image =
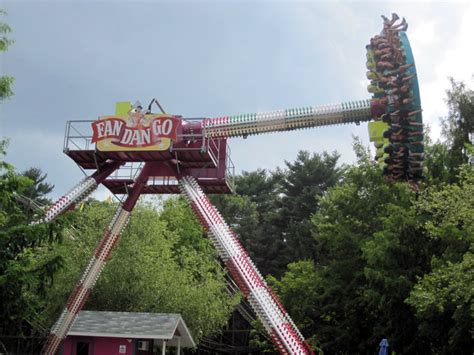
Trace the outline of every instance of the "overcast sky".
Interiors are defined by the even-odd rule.
[[[330,1],[319,2],[179,1],[0,1],[0,7],[9,13],[4,19],[12,28],[11,38],[15,40],[9,51],[0,55],[0,74],[15,76],[15,96],[0,105],[0,135],[11,139],[7,160],[21,170],[34,166],[40,167],[55,185],[55,196],[64,193],[84,175],[62,151],[66,120],[91,119],[114,112],[115,101],[140,101],[145,104],[156,96],[168,112],[189,117],[207,117],[321,104],[368,98],[365,77],[365,45],[382,27],[381,15],[395,11],[409,22],[408,34],[415,57],[419,78],[425,122],[430,124],[435,139],[439,136],[439,117],[447,115],[444,101],[448,75],[472,85],[474,69],[474,2],[390,2]],[[231,141],[232,157],[238,171],[261,168],[272,169],[294,159],[300,149],[317,152],[338,150],[342,162],[353,162],[352,135],[357,135],[368,145],[367,125],[330,127],[287,133],[270,134]]]

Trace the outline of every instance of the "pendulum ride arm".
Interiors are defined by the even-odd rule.
[[[74,206],[74,205],[83,200],[93,192],[97,187],[103,181],[118,168],[124,163],[114,161],[106,163],[92,175],[85,178],[75,186],[66,194],[60,198],[48,208],[43,218],[38,221],[34,222],[34,224],[51,222],[60,215]]]
[[[180,179],[179,183],[181,192],[185,195],[190,205],[205,229],[232,276],[246,297],[279,350],[283,354],[312,354],[312,351],[276,296],[269,287],[249,257],[235,234],[228,226],[220,214],[201,189],[194,178],[187,176]]]
[[[352,123],[357,123],[371,120],[373,117],[377,117],[385,110],[380,105],[369,100],[360,100],[345,103],[281,110],[276,111],[237,115],[214,118],[204,119],[202,123],[202,130],[205,136],[210,137],[221,138],[243,136],[254,134],[260,134],[269,132],[286,131],[321,126]]]
[[[42,354],[53,355],[57,352],[63,340],[66,336],[78,314],[88,298],[91,291],[102,271],[123,230],[126,226],[129,220],[132,211],[148,178],[149,164],[146,164],[138,177],[130,194],[123,205],[119,206],[110,224],[106,230],[97,245],[93,255],[83,273],[81,278],[75,287],[69,298],[66,306],[58,320],[52,328],[48,338],[42,350]]]

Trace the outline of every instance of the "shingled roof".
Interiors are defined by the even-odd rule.
[[[116,337],[126,338],[149,339],[172,340],[175,336],[179,336],[181,340],[180,342],[182,347],[194,347],[195,343],[183,319],[180,314],[156,313],[126,312],[81,311],[67,335],[74,336]]]

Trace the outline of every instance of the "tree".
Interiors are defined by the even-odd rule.
[[[281,279],[268,278],[304,334],[311,339],[327,353],[373,353],[381,338],[388,338],[392,349],[399,353],[424,353],[428,351],[439,354],[472,353],[472,311],[474,263],[473,251],[474,243],[474,167],[465,164],[459,166],[455,184],[449,184],[444,172],[448,171],[442,160],[449,148],[439,142],[427,151],[431,160],[427,183],[418,195],[411,192],[405,184],[387,184],[383,179],[378,168],[372,164],[366,150],[356,141],[357,164],[346,169],[339,184],[329,190],[319,201],[318,211],[312,216],[315,254],[315,258],[290,264]],[[436,167],[444,174],[439,177],[435,176]]]
[[[382,338],[388,337],[393,349],[402,353],[413,353],[422,349],[424,341],[416,337],[416,320],[412,311],[404,302],[419,277],[430,269],[430,250],[426,243],[427,239],[418,225],[413,200],[413,194],[405,184],[386,184],[378,168],[372,164],[366,150],[356,142],[357,164],[345,170],[341,182],[331,188],[319,199],[317,211],[312,217],[313,227],[312,247],[315,251],[313,260],[302,261],[290,264],[289,269],[279,281],[274,283],[283,301],[306,336],[315,339],[325,353],[373,353]]]
[[[12,76],[0,76],[0,102],[9,97],[13,95],[11,88],[11,86],[14,80]],[[5,23],[0,21],[0,52],[3,52],[7,50],[9,46],[14,42],[6,36],[11,32],[11,28]],[[6,15],[6,11],[0,10],[0,17]]]
[[[33,183],[27,176],[23,176],[17,173],[14,167],[3,160],[8,142],[0,139],[0,300],[0,333],[2,337],[1,343],[3,350],[8,350],[8,341],[3,336],[25,337],[43,335],[47,330],[44,326],[44,320],[43,311],[45,307],[44,293],[52,282],[54,274],[62,264],[62,258],[53,256],[37,257],[38,252],[49,249],[52,244],[61,240],[63,230],[61,221],[44,225],[31,225],[31,215],[20,201],[18,197],[29,192]],[[14,94],[11,88],[14,79],[9,76],[0,76],[0,103]],[[6,36],[12,31],[6,23],[0,21],[0,52],[5,52],[13,41]],[[33,352],[39,350],[35,346],[40,345],[32,342],[21,350],[28,352]],[[5,11],[0,10],[0,17],[6,15]]]
[[[384,182],[379,169],[369,164],[365,164],[351,169],[346,174],[344,184],[333,189],[321,201],[321,208],[313,218],[317,251],[317,267],[321,280],[319,284],[321,293],[316,297],[318,334],[322,348],[326,351],[354,351],[364,353],[375,349],[381,338],[389,336],[394,350],[402,352],[403,347],[413,342],[407,339],[397,339],[392,335],[403,332],[399,324],[393,324],[392,320],[398,320],[404,315],[404,328],[409,330],[410,322],[407,310],[397,309],[398,304],[402,304],[408,293],[410,280],[408,275],[403,275],[406,265],[400,265],[405,261],[417,262],[402,254],[405,247],[400,239],[400,232],[397,227],[406,228],[407,239],[414,234],[411,226],[404,223],[399,225],[393,220],[399,212],[406,210],[410,214],[410,201],[408,189],[402,185],[389,186]],[[396,295],[388,297],[394,304],[386,304],[388,293],[396,290]]]
[[[55,186],[46,182],[47,174],[45,174],[38,168],[30,168],[21,173],[21,175],[28,178],[32,183],[25,187],[22,194],[16,196],[22,203],[22,208],[27,218],[27,222],[32,222],[35,216],[37,216],[39,211],[51,203],[50,199],[46,197],[53,189]]]
[[[286,170],[279,169],[269,173],[264,170],[258,170],[254,172],[245,172],[235,180],[236,192],[239,196],[214,196],[213,201],[231,226],[235,228],[248,252],[264,275],[281,276],[284,272],[287,264],[294,261],[313,257],[314,253],[311,232],[311,215],[318,210],[318,201],[325,192],[339,180],[341,168],[337,168],[338,154],[334,153],[312,154],[300,150],[295,162],[286,162]]]
[[[172,312],[181,313],[196,339],[219,331],[225,324],[239,297],[232,298],[227,293],[223,273],[209,240],[202,238],[202,231],[189,208],[180,200],[171,199],[163,204],[161,212],[157,212],[154,205],[140,203],[134,210],[132,218],[110,260],[84,308],[92,310],[161,312]],[[80,275],[105,227],[109,222],[116,206],[104,202],[90,201],[85,203],[82,211],[72,216],[73,235],[54,251],[65,259],[65,268],[56,274],[55,283],[48,296],[51,306],[48,310],[51,324],[62,309],[69,294]]]
[[[281,295],[281,300],[288,312],[295,321],[298,327],[314,349],[317,349],[319,344],[315,332],[314,334],[317,316],[317,311],[314,305],[314,301],[317,296],[322,290],[320,290],[320,276],[317,272],[313,260],[303,260],[288,264],[288,271],[282,276],[280,280],[270,275],[268,278],[269,283],[276,293]]]
[[[28,216],[16,196],[25,193],[33,182],[26,177],[18,174],[12,166],[1,159],[0,162],[0,297],[2,301],[0,307],[0,333],[5,335],[28,336],[41,334],[44,330],[42,312],[44,308],[44,293],[51,283],[55,272],[62,264],[61,257],[50,255],[39,258],[36,257],[40,251],[48,250],[52,244],[62,239],[62,221],[43,225],[30,225]],[[0,157],[5,156],[6,142],[2,141],[0,145]]]
[[[425,143],[424,171],[424,184],[430,186],[441,186],[444,184],[448,184],[452,179],[452,171],[450,161],[451,158],[449,149],[444,143]]]
[[[468,156],[466,146],[471,146],[470,135],[474,133],[474,91],[470,89],[462,82],[457,82],[450,77],[451,87],[447,92],[447,101],[449,112],[447,118],[442,121],[442,133],[446,140],[446,144],[449,151],[448,163],[450,174],[450,182],[456,181],[460,166],[468,162]]]
[[[30,168],[24,171],[23,171],[21,175],[26,177],[33,182],[27,187],[24,192],[24,196],[32,200],[40,205],[46,205],[50,203],[50,199],[46,197],[54,188],[54,186],[46,181],[48,175],[44,173],[38,168]]]
[[[285,162],[286,166],[282,181],[282,190],[281,207],[279,211],[279,226],[283,233],[288,246],[290,262],[314,257],[311,228],[312,228],[311,217],[319,208],[319,201],[329,188],[335,185],[338,181],[340,177],[341,169],[336,166],[340,155],[335,152],[331,154],[324,152],[321,154],[315,153],[311,154],[306,151],[300,151],[297,156],[295,162]]]
[[[288,261],[286,257],[287,251],[283,236],[277,224],[278,212],[280,201],[279,192],[280,176],[278,172],[270,173],[264,170],[258,170],[254,172],[245,172],[235,178],[236,195],[217,195],[211,197],[213,202],[222,214],[229,225],[233,228],[240,238],[244,246],[262,274],[266,275],[270,273],[279,275],[284,269]]]
[[[429,339],[430,347],[435,353],[472,353],[472,339],[471,334],[474,311],[473,307],[474,291],[472,287],[474,283],[474,259],[473,254],[474,244],[474,170],[472,166],[464,165],[459,168],[458,183],[445,186],[441,189],[434,187],[426,190],[417,203],[421,218],[420,222],[427,231],[431,242],[436,248],[431,260],[432,270],[420,278],[407,299],[407,303],[414,307],[420,323],[419,327],[420,333]]]

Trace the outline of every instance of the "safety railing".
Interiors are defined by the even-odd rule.
[[[108,178],[110,180],[124,179],[125,180],[133,180],[139,173],[144,164],[143,162],[127,162],[118,169],[113,172]]]
[[[92,135],[92,131],[91,126],[92,120],[76,120],[72,121],[67,121],[65,130],[65,134],[63,148],[64,152],[72,150],[95,150],[95,145],[91,143]]]
[[[225,175],[226,181],[232,191],[235,192],[235,166],[231,158],[231,150],[229,145],[227,143],[226,154],[227,154],[226,161],[226,170]]]
[[[92,125],[93,120],[71,120],[66,123],[63,151],[76,150],[95,150],[95,145],[92,141]],[[178,134],[177,141],[186,143],[173,146],[169,150],[180,151],[189,151],[193,150],[198,151],[209,152],[212,154],[213,158],[218,160],[219,149],[219,142],[215,139],[206,138],[203,133],[194,133],[190,134]],[[199,121],[198,119],[183,119],[183,123]],[[201,144],[190,144],[198,142]]]

